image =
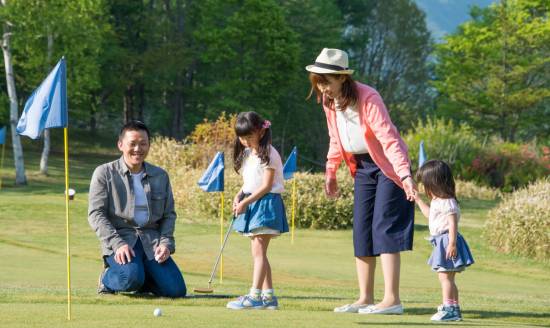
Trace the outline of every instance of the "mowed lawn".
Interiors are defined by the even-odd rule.
[[[77,190],[76,200],[70,202],[72,267],[72,322],[66,321],[66,277],[64,191],[62,153],[53,153],[51,157],[49,178],[38,175],[38,152],[26,152],[26,163],[29,186],[14,188],[11,153],[7,153],[3,172],[4,186],[0,193],[0,327],[216,327],[422,327],[433,324],[429,320],[441,298],[437,277],[426,264],[431,245],[424,239],[428,233],[425,219],[417,211],[414,251],[402,253],[401,294],[406,313],[401,316],[371,316],[333,313],[332,308],[352,301],[358,295],[350,231],[297,230],[294,245],[287,234],[273,241],[269,252],[275,286],[281,305],[280,311],[231,311],[224,308],[227,300],[247,292],[250,285],[252,268],[248,239],[235,234],[231,235],[225,254],[223,283],[215,280],[215,293],[210,296],[194,295],[193,287],[206,287],[210,270],[219,248],[219,226],[214,218],[179,218],[176,229],[177,251],[174,256],[188,285],[189,297],[177,300],[140,297],[130,295],[98,296],[96,292],[97,278],[102,266],[98,241],[87,223],[87,190],[92,171],[96,165],[116,157],[95,152],[71,154],[71,186]],[[483,240],[482,234],[487,212],[497,202],[463,199],[461,230],[471,246],[476,263],[458,278],[464,322],[451,324],[456,326],[505,327],[550,326],[550,266],[539,262],[496,253]],[[384,290],[380,266],[377,270],[376,297],[380,299]],[[154,317],[152,313],[159,306],[164,313],[162,317]]]

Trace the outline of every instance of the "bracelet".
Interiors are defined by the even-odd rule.
[[[408,174],[410,175],[407,175],[403,177],[400,178],[401,183],[402,182],[408,178],[412,178],[412,175]]]

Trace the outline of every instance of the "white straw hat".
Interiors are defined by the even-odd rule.
[[[334,49],[324,48],[316,59],[314,64],[306,66],[306,70],[314,73],[325,74],[352,74],[355,70],[350,70],[348,66],[348,56],[346,52],[338,49]]]

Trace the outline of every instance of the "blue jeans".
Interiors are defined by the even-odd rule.
[[[178,267],[170,256],[164,263],[159,263],[155,260],[148,260],[144,252],[141,242],[139,237],[133,249],[135,254],[130,263],[121,265],[116,262],[114,258],[115,254],[104,258],[109,268],[105,273],[102,282],[108,289],[117,292],[127,292],[136,291],[151,292],[158,296],[176,298],[185,296],[187,291],[184,279]]]

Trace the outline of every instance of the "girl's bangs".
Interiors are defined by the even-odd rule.
[[[241,121],[237,121],[235,124],[235,132],[237,136],[241,137],[251,135],[256,129],[253,124],[252,124],[247,120],[243,120]]]

